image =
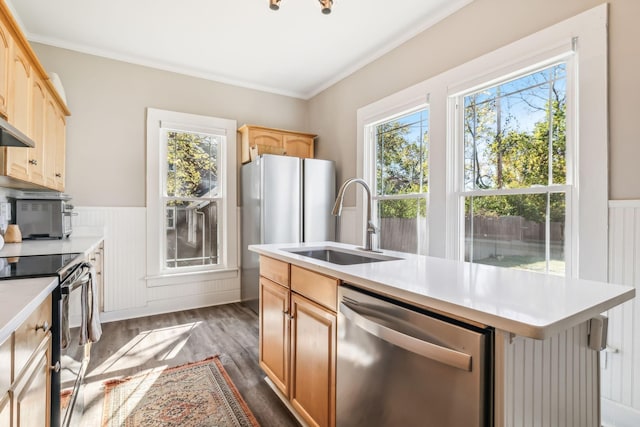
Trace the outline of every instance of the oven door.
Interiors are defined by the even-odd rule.
[[[61,283],[60,289],[61,295],[60,366],[60,379],[61,401],[60,411],[61,417],[61,426],[66,427],[79,422],[84,408],[84,400],[83,395],[85,374],[90,360],[91,343],[81,344],[80,317],[86,308],[82,307],[83,302],[81,297],[82,289],[90,280],[90,265],[82,263],[67,279]]]

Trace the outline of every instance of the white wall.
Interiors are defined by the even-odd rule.
[[[609,323],[608,350],[602,356],[603,426],[634,427],[640,425],[640,313],[637,294],[636,298],[608,311]],[[609,281],[636,287],[640,287],[640,200],[630,200],[628,201],[612,201],[609,205]]]
[[[338,182],[356,175],[356,115],[357,109],[420,82],[602,3],[602,0],[547,0],[525,1],[501,0],[475,0],[467,6],[316,96],[309,101],[309,130],[320,135],[318,154],[336,161],[339,173]],[[640,198],[640,169],[636,164],[640,154],[640,137],[636,128],[638,110],[636,98],[640,91],[640,81],[637,77],[640,66],[640,27],[636,22],[640,14],[640,0],[610,0],[609,5],[609,61],[610,199]],[[354,191],[345,196],[345,206],[355,206]]]
[[[238,126],[247,123],[303,131],[307,131],[307,106],[305,101],[158,70],[40,44],[32,43],[33,48],[47,71],[58,73],[66,93],[68,107],[72,113],[67,122],[66,192],[72,195],[77,206],[145,207],[146,160],[145,135],[146,122],[145,109],[149,107],[237,120]]]
[[[59,75],[64,87],[71,115],[67,120],[66,191],[72,196],[79,215],[73,219],[77,229],[102,229],[105,234],[105,283],[103,319],[107,321],[237,301],[240,297],[239,274],[227,275],[224,279],[207,281],[197,280],[181,285],[166,283],[162,286],[148,286],[146,267],[146,108],[150,107],[237,120],[239,126],[245,123],[295,130],[307,131],[307,103],[302,100],[190,77],[40,44],[33,43],[34,50],[46,69]]]

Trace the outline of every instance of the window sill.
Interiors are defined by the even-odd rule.
[[[147,283],[147,287],[153,287],[168,286],[181,285],[195,282],[220,280],[236,278],[238,277],[238,268],[231,268],[229,269],[219,270],[197,271],[184,272],[168,274],[162,274],[145,277]]]

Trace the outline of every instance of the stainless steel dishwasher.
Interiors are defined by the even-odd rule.
[[[364,292],[349,286],[342,286],[339,291],[336,413],[338,427],[358,426],[487,427],[492,425],[492,367],[493,329],[470,325],[449,318]]]

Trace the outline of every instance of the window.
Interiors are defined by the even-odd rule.
[[[155,276],[234,269],[237,268],[236,249],[236,186],[234,169],[236,148],[235,143],[236,126],[235,121],[153,109],[149,109],[147,121],[148,187],[147,207],[148,235],[148,269]]]
[[[464,241],[462,245],[465,261],[565,275],[565,240],[568,200],[571,190],[567,177],[572,175],[567,157],[567,85],[572,83],[568,78],[567,68],[572,63],[568,59],[490,86],[455,96],[458,121],[463,126],[456,144],[462,145],[462,162],[459,195],[463,200],[460,205],[464,219]]]
[[[374,221],[378,227],[379,248],[426,255],[427,229],[428,157],[428,108],[422,108],[418,110],[403,114],[394,118],[386,118],[381,122],[368,125],[370,137],[367,142],[372,152],[375,166],[369,173],[372,177],[369,181],[374,183],[373,188],[374,211],[376,215]]]
[[[167,229],[165,235],[165,267],[170,268],[213,265],[219,264],[219,254],[221,250],[218,230],[219,224],[217,212],[224,202],[221,196],[219,181],[224,180],[219,175],[220,148],[225,140],[224,136],[199,132],[192,132],[162,127],[161,138],[166,154],[167,169],[162,191],[162,196],[165,210],[172,209],[175,213],[170,214],[174,226]]]
[[[438,257],[529,269],[593,280],[607,280],[608,173],[607,168],[607,5],[601,5],[360,108],[357,113],[358,175],[364,177],[376,190],[379,225],[394,215],[386,205],[415,203],[416,226],[408,234],[423,233],[425,241],[415,251]],[[423,129],[428,137],[423,140],[427,163],[422,164],[417,150],[409,155],[415,163],[421,163],[423,176],[411,174],[411,183],[421,182],[422,187],[394,186],[384,179],[406,172],[391,158],[384,155],[390,144],[383,139],[377,152],[376,126],[398,127],[388,134],[395,137],[409,116],[422,110],[426,112]],[[351,226],[341,227],[355,233],[344,240],[357,243],[363,238],[364,195],[357,199]],[[386,246],[385,229],[381,227],[382,248]]]

